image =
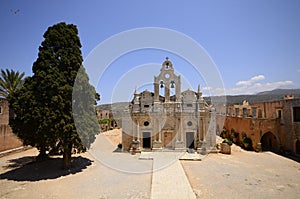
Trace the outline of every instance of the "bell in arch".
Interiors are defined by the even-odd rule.
[[[163,81],[160,81],[160,88],[163,88],[164,87],[163,83],[164,85]]]
[[[175,84],[174,86],[175,82],[173,81],[171,81],[171,88],[175,88]]]

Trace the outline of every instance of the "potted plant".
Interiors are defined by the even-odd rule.
[[[231,154],[231,149],[232,141],[226,138],[225,138],[221,144],[220,142],[220,152],[224,154]]]
[[[136,147],[132,147],[130,151],[132,155],[135,155],[137,151],[137,148]]]

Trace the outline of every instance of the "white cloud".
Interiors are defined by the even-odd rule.
[[[249,86],[251,83],[248,81],[239,81],[235,84],[238,86]]]
[[[270,82],[264,83],[256,83],[252,85],[227,89],[227,94],[234,94],[232,95],[239,94],[253,94],[264,91],[268,91],[273,90],[279,88],[286,88],[291,86],[294,85],[293,81],[290,81],[289,80],[285,81]]]
[[[253,82],[263,80],[265,79],[265,76],[263,75],[259,75],[252,77],[250,80]]]
[[[251,78],[248,80],[242,81],[238,81],[236,84],[236,86],[249,86],[253,84],[255,82],[260,81],[265,79],[265,76],[263,75],[258,75],[256,76],[255,76]]]
[[[207,86],[208,87],[203,87],[202,90],[204,91],[204,95],[212,96],[229,95],[249,94],[253,94],[265,91],[268,91],[280,88],[291,88],[294,84],[294,82],[289,80],[284,81],[268,82],[259,82],[266,79],[267,78],[263,75],[258,75],[253,77],[248,80],[243,80],[239,81],[236,83],[236,87],[232,88],[226,88],[225,90],[220,88],[215,88]]]
[[[203,87],[202,90],[207,91],[213,90],[212,89],[212,87],[206,86],[208,87]]]

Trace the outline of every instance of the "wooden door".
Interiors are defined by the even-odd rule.
[[[172,133],[170,132],[165,132],[164,135],[164,147],[168,148],[172,148]]]

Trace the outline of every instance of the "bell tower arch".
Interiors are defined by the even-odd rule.
[[[165,93],[164,91],[165,102],[169,102],[171,97],[170,94],[171,94],[170,89],[175,89],[175,101],[178,102],[180,101],[181,86],[181,82],[179,74],[178,76],[174,73],[174,69],[172,63],[167,56],[166,59],[162,64],[159,75],[154,77],[154,100],[155,102],[159,102],[159,88],[164,88]]]

